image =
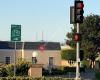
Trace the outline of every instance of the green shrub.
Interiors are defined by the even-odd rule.
[[[5,66],[8,76],[13,76],[14,74],[14,65],[13,64],[9,64]]]
[[[66,51],[62,51],[61,54],[62,59],[67,60],[71,60],[75,61],[76,59],[76,51],[74,50],[64,50]]]
[[[76,72],[76,67],[64,67],[64,70],[68,72]],[[85,72],[85,68],[84,67],[80,67],[80,72]]]
[[[20,61],[16,62],[16,76],[28,76],[28,72],[30,64],[29,62],[23,61]],[[9,74],[7,75],[12,77],[14,74],[14,64],[9,64],[5,66],[7,74]]]
[[[30,66],[30,63],[25,61],[21,61],[17,63],[16,68],[16,72],[17,76],[27,76],[28,75],[28,71]]]
[[[52,76],[63,75],[67,74],[67,71],[66,70],[62,70],[57,68],[53,69],[52,69],[50,74],[49,70],[48,70],[43,69],[42,72],[43,70],[42,75],[45,76]]]
[[[95,70],[95,76],[96,80],[100,80],[100,69],[96,69],[98,70]]]
[[[6,77],[8,75],[6,69],[4,68],[0,68],[0,77]]]
[[[87,60],[83,60],[83,65],[85,68],[89,68],[89,61]]]
[[[0,80],[76,80],[73,78],[67,78],[55,77],[41,77],[37,78],[27,77],[15,77],[17,78],[11,77],[4,77],[2,78],[1,76]],[[82,79],[77,79],[80,80]]]

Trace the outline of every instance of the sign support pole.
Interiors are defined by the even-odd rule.
[[[14,56],[14,78],[16,75],[16,47],[17,41],[21,41],[21,25],[17,25],[13,24],[11,26],[11,42],[12,40],[15,44],[14,47],[15,45]]]
[[[15,42],[15,49],[14,60],[14,78],[16,75],[16,40]]]
[[[76,44],[76,80],[78,80],[80,77],[80,59],[79,55],[80,47],[79,49],[80,45],[78,40]],[[79,33],[79,23],[77,23],[77,33]]]

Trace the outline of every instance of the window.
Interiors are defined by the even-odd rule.
[[[5,57],[5,62],[6,64],[10,64],[10,57]]]
[[[53,57],[49,57],[49,66],[53,67],[53,63],[54,59]]]

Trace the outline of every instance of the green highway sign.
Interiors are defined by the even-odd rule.
[[[11,25],[11,41],[21,41],[21,25]]]

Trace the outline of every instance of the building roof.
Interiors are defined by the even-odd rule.
[[[45,50],[61,50],[60,43],[58,42],[16,42],[16,49],[26,49],[33,50],[37,50],[41,47],[39,46],[43,46]],[[0,49],[15,49],[15,42],[7,41],[0,41]]]
[[[61,46],[61,50],[63,51],[64,50],[74,50],[71,46],[67,45],[63,45],[65,46]]]

